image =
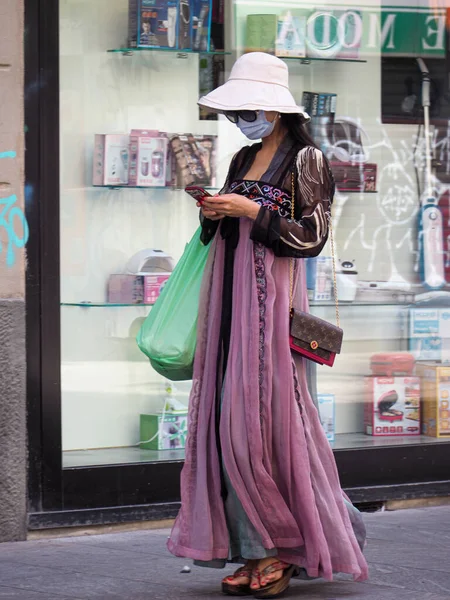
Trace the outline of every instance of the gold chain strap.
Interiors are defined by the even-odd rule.
[[[335,257],[335,249],[331,215],[330,211],[329,224],[330,236],[332,255],[333,277],[333,289],[335,304],[337,326],[340,327],[340,321],[339,306],[337,292],[337,283]],[[290,289],[289,302],[290,314],[292,314],[293,306],[293,287],[294,265],[294,259],[290,259]],[[291,187],[292,191],[291,210],[291,219],[295,221],[295,175],[293,170],[291,176]]]

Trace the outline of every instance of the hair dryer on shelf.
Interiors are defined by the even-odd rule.
[[[421,208],[419,214],[419,242],[421,273],[423,283],[430,289],[440,289],[445,283],[443,239],[443,229],[442,214],[438,206],[438,199],[433,188],[431,160],[432,156],[430,137],[430,76],[429,71],[423,59],[417,57],[417,62],[422,75],[422,103],[424,115],[424,126],[426,161],[424,181],[425,185],[421,200]]]

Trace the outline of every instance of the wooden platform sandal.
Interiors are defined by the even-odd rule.
[[[234,596],[244,596],[251,595],[252,591],[250,588],[250,583],[244,584],[234,585],[228,582],[240,577],[245,577],[251,580],[252,574],[252,569],[248,566],[243,566],[236,571],[233,575],[226,578],[222,581],[222,592],[227,595]]]
[[[252,577],[257,578],[261,586],[259,589],[251,589],[254,598],[267,600],[281,597],[289,587],[290,581],[293,575],[296,573],[297,569],[294,565],[290,565],[280,561],[279,561],[270,564],[261,570],[257,568],[253,570]],[[261,585],[261,582],[269,575],[280,571],[284,572],[281,578],[275,581],[271,581],[265,585]]]

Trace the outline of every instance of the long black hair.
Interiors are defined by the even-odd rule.
[[[280,117],[281,119],[281,124],[288,130],[292,137],[301,147],[311,146],[318,148],[316,144],[303,123],[302,117],[298,114],[286,113],[281,113]]]

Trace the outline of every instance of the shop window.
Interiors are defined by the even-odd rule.
[[[61,315],[63,447],[65,467],[184,459],[190,381],[172,383],[154,371],[136,343],[136,335],[199,224],[198,208],[183,188],[192,182],[215,192],[223,185],[231,158],[248,141],[221,115],[199,112],[197,98],[222,82],[236,57],[248,49],[276,52],[289,65],[291,90],[299,104],[306,104],[312,117],[310,130],[331,164],[336,181],[333,217],[336,245],[337,287],[344,338],[343,352],[332,369],[320,366],[312,372],[311,390],[317,402],[328,437],[335,449],[449,440],[450,432],[448,401],[450,348],[448,287],[450,283],[449,180],[443,174],[435,207],[441,226],[425,256],[421,220],[426,177],[424,147],[416,142],[420,73],[413,57],[388,57],[384,52],[382,11],[379,7],[337,8],[330,2],[320,9],[291,6],[293,2],[226,2],[202,0],[145,3],[129,20],[127,0],[60,0],[60,97]],[[307,286],[312,312],[325,319],[334,321],[331,250],[328,244],[319,258],[307,261]],[[447,59],[431,58],[426,61],[432,76],[432,119],[449,119]],[[411,118],[403,118],[408,99],[413,97]],[[434,170],[446,169],[448,151]],[[438,269],[439,282],[425,278]],[[440,139],[448,141],[446,126]]]

